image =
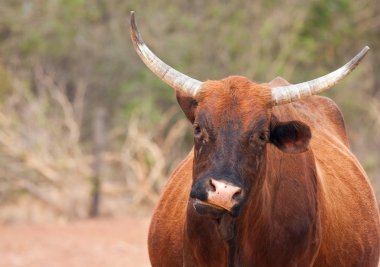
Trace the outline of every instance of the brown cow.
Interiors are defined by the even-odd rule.
[[[144,43],[137,29],[132,12],[131,21],[131,36],[137,52],[148,67],[157,75],[176,90],[178,102],[194,129],[194,148],[173,173],[166,186],[153,216],[149,234],[149,253],[152,266],[216,266],[302,266],[377,266],[379,258],[379,215],[374,195],[364,171],[350,150],[341,112],[331,99],[313,95],[328,89],[351,72],[367,52],[368,46],[343,67],[327,75],[309,82],[293,85],[279,77],[267,84],[253,83],[244,77],[233,76],[217,81],[199,82],[171,68],[154,55]]]

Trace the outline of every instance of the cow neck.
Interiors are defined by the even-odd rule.
[[[262,217],[263,207],[265,200],[265,181],[263,188],[258,188],[251,193],[250,201],[247,203],[246,208],[239,218],[234,218],[227,213],[216,219],[217,227],[219,234],[227,245],[227,251],[228,267],[234,267],[238,261],[239,241],[240,236],[238,232],[240,227],[239,224],[248,220],[254,223],[261,220],[259,219]],[[256,218],[253,221],[252,218]],[[255,226],[252,227],[254,230]]]
[[[246,210],[242,215],[241,213],[241,218],[235,218],[231,217],[227,212],[219,218],[215,220],[217,225],[217,229],[221,237],[227,245],[227,255],[228,267],[235,267],[237,262],[239,262],[238,256],[239,246],[239,240],[241,237],[238,232],[240,223],[248,220],[254,223],[261,220],[259,219],[263,214],[263,205],[265,201],[265,198],[260,189],[258,193],[246,206]],[[253,226],[251,227],[254,229],[257,227]],[[252,218],[256,218],[253,221]]]
[[[228,265],[226,266],[230,267],[234,267],[235,265],[235,257],[237,256],[236,253],[236,239],[235,235],[232,239],[227,241],[228,249],[227,255]]]
[[[227,213],[225,213],[222,217],[216,220],[217,224],[217,228],[220,235],[225,242],[226,242],[228,251],[227,250],[228,267],[232,267],[234,266],[236,250],[236,219],[232,217]]]
[[[241,234],[238,233],[244,225],[246,221],[253,223],[253,225],[251,225],[252,229],[256,229],[257,223],[266,217],[263,208],[267,201],[267,194],[268,186],[267,182],[264,178],[267,173],[267,166],[265,160],[262,166],[257,177],[259,179],[257,184],[253,187],[249,193],[248,201],[245,206],[245,208],[242,213],[238,218],[234,218],[227,214],[226,214],[220,219],[218,228],[220,234],[227,244],[228,250],[228,267],[234,267],[239,261],[238,257],[239,246],[239,242],[241,238]],[[239,225],[242,223],[243,225]]]

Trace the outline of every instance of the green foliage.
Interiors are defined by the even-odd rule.
[[[354,37],[359,31],[355,22],[363,16],[358,10],[362,10],[365,5],[352,0],[326,0],[307,2],[291,1],[284,3],[280,1],[197,1],[189,2],[182,0],[170,5],[165,0],[149,1],[89,0],[50,0],[46,1],[21,2],[9,1],[1,4],[0,25],[0,56],[6,65],[12,63],[14,58],[20,58],[17,68],[31,71],[37,65],[49,66],[55,70],[64,83],[74,83],[79,80],[85,81],[91,89],[87,93],[94,105],[104,105],[121,115],[114,118],[129,118],[135,112],[141,113],[153,121],[159,121],[161,112],[176,104],[173,91],[151,74],[140,61],[133,50],[129,40],[127,22],[130,10],[136,10],[139,26],[147,42],[157,54],[172,66],[201,80],[217,79],[234,74],[245,75],[258,81],[267,81],[281,75],[293,82],[309,79],[333,69],[356,51],[353,47]]]
[[[156,54],[171,66],[199,80],[218,79],[231,75],[243,75],[257,82],[267,82],[279,75],[294,83],[310,79],[326,73],[343,64],[362,47],[369,42],[373,48],[361,66],[343,83],[327,94],[337,102],[344,114],[353,149],[372,177],[380,175],[380,154],[379,127],[375,127],[377,121],[369,106],[380,106],[378,99],[369,97],[379,91],[380,79],[378,74],[380,54],[380,37],[377,23],[380,19],[377,0],[324,0],[314,1],[294,0],[290,1],[266,0],[254,1],[196,0],[192,1],[140,0],[42,0],[36,1],[1,1],[0,6],[0,101],[1,106],[12,90],[7,71],[27,82],[31,94],[39,95],[35,81],[38,70],[46,71],[54,78],[52,83],[60,86],[75,107],[80,96],[79,89],[81,84],[85,84],[87,89],[83,94],[84,104],[81,126],[81,143],[91,148],[92,136],[92,121],[94,110],[100,106],[105,107],[110,118],[107,124],[111,132],[120,125],[130,124],[134,117],[141,118],[147,132],[155,132],[156,128],[165,118],[164,114],[174,107],[178,112],[173,115],[157,140],[165,139],[173,125],[184,117],[176,103],[174,91],[152,74],[139,59],[130,42],[128,25],[129,11],[135,10],[138,24],[145,41]],[[191,147],[192,139],[190,132],[185,135],[185,147]],[[46,108],[46,113],[35,119],[37,124],[48,113],[55,112]],[[145,165],[152,167],[152,159],[144,157]],[[186,152],[177,150],[176,155]]]
[[[123,93],[125,93],[127,100],[123,105],[123,115],[128,119],[134,114],[138,113],[151,120],[157,123],[164,112],[162,109],[163,106],[167,106],[174,101],[174,97],[173,90],[148,71],[144,69],[137,73],[127,82],[122,85],[121,89]]]
[[[12,89],[12,85],[7,72],[1,64],[0,67],[0,103],[9,95]]]
[[[306,19],[299,33],[298,46],[303,51],[299,60],[304,64],[308,64],[322,61],[325,66],[334,62],[335,56],[326,57],[326,56],[320,57],[328,52],[330,55],[335,54],[335,50],[342,47],[349,40],[351,40],[354,32],[354,22],[351,18],[353,17],[353,6],[354,2],[349,0],[323,0],[321,1],[315,1],[310,8]]]

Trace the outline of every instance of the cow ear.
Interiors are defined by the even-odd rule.
[[[179,104],[181,108],[185,114],[188,119],[189,119],[191,123],[193,123],[195,119],[195,114],[194,116],[195,108],[196,108],[198,104],[196,100],[191,96],[185,93],[178,90],[176,90],[176,97]]]
[[[272,116],[270,134],[270,142],[276,146],[281,150],[286,153],[292,153],[292,154],[304,152],[308,150],[309,143],[311,136],[311,131],[309,127],[305,124],[299,121],[279,122],[276,117]]]

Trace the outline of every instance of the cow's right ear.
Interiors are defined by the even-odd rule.
[[[195,119],[195,117],[194,113],[198,103],[193,97],[188,94],[185,93],[178,90],[176,90],[176,97],[179,104],[181,108],[185,114],[188,119],[189,119],[191,123],[193,123]]]

